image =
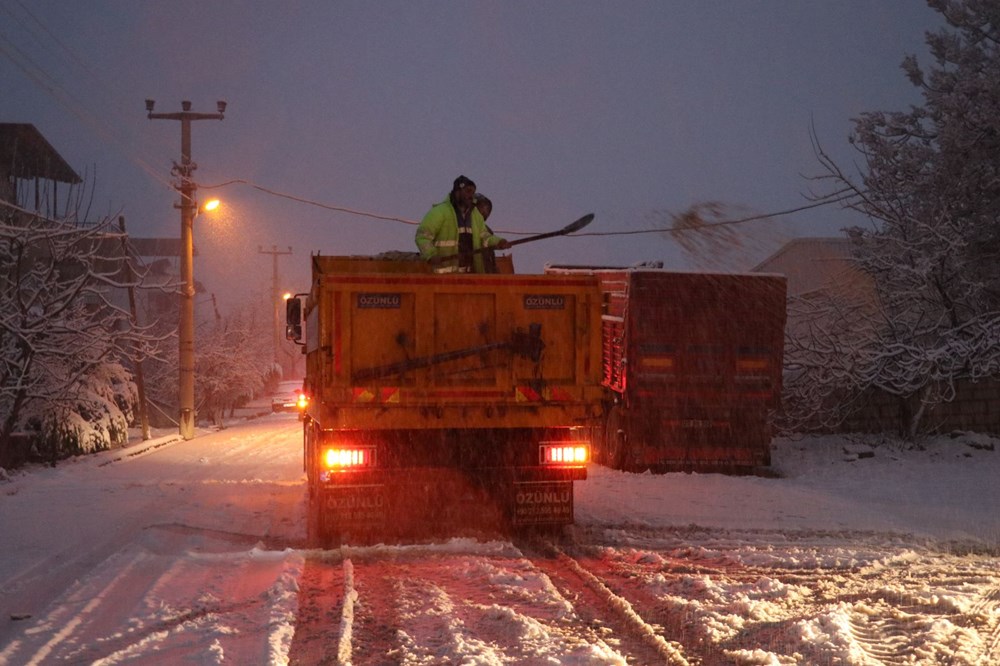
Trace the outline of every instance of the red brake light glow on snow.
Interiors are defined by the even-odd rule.
[[[542,465],[574,465],[583,464],[589,461],[589,443],[580,441],[549,444],[541,444],[540,449],[540,460]]]
[[[324,450],[322,459],[324,467],[328,469],[340,469],[364,467],[370,467],[374,465],[374,448],[330,448]]]

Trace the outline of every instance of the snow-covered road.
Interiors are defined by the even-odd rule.
[[[779,441],[774,458],[783,478],[624,474],[595,467],[577,490],[578,525],[557,541],[462,537],[433,543],[310,550],[304,544],[305,489],[301,468],[301,426],[294,416],[271,416],[181,442],[168,437],[137,447],[14,474],[0,485],[0,664],[94,663],[617,664],[991,664],[1000,662],[1000,605],[998,453],[980,438],[944,441],[927,450],[877,449],[870,459],[844,454],[842,440]]]

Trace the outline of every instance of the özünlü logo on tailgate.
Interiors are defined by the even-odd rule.
[[[360,309],[366,308],[371,309],[399,309],[401,306],[401,295],[398,293],[359,293],[357,296],[357,307]]]
[[[527,310],[561,310],[566,308],[566,297],[562,295],[528,294],[523,297],[523,307]]]

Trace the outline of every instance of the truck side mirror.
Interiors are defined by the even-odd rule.
[[[299,294],[286,300],[286,327],[285,336],[287,340],[293,341],[299,344],[303,344],[303,299]]]

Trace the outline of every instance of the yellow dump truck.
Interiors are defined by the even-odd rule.
[[[310,535],[327,543],[355,535],[420,532],[422,527],[493,516],[502,526],[563,525],[573,521],[573,482],[585,479],[590,450],[588,435],[601,410],[601,291],[594,275],[514,275],[507,257],[501,274],[434,274],[426,263],[406,258],[312,256],[312,291],[288,301],[288,337],[303,344],[307,362],[304,389],[310,400],[304,417],[304,467],[308,478]]]

